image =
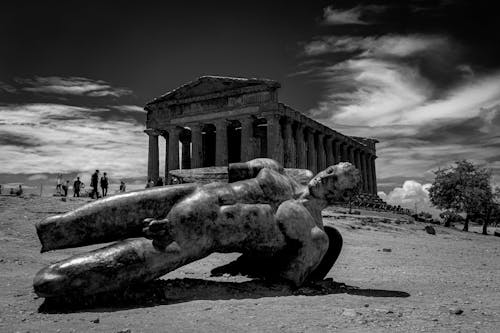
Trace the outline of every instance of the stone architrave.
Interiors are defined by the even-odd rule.
[[[159,156],[158,137],[161,133],[157,130],[153,129],[148,129],[144,131],[149,137],[148,163],[148,178],[155,182],[159,177]]]
[[[216,133],[215,161],[215,166],[224,166],[228,165],[228,152],[227,129],[227,119],[219,119],[215,121]]]
[[[180,168],[179,161],[179,139],[180,133],[183,129],[176,126],[172,126],[168,128],[169,137],[168,146],[169,153],[168,154],[168,166],[169,170],[176,170]]]
[[[326,165],[329,166],[333,165],[335,164],[333,146],[333,139],[331,136],[327,136],[325,141],[326,145],[325,144],[326,156]]]
[[[283,164],[283,142],[281,132],[281,126],[279,121],[280,119],[280,115],[275,114],[271,115],[266,115],[267,125],[267,145],[268,157],[277,161],[281,164]]]
[[[303,124],[299,123],[298,124],[296,130],[296,166],[299,168],[304,169],[308,168],[307,167],[306,144],[304,136],[304,128]]]
[[[325,153],[324,138],[324,134],[318,132],[317,137],[318,142],[317,147],[317,171],[322,170],[326,168],[326,158]]]
[[[284,125],[284,166],[288,168],[296,168],[296,157],[295,146],[293,138],[292,127],[292,119],[286,118]]]
[[[240,161],[246,161],[250,160],[254,158],[254,152],[255,142],[253,130],[254,118],[249,116],[243,118],[237,119],[240,121],[241,125],[240,155]]]
[[[203,162],[202,139],[202,127],[203,125],[199,123],[190,124],[192,136],[192,159],[191,164],[192,168],[198,168],[203,167]]]
[[[314,130],[308,127],[307,132],[307,145],[308,149],[307,156],[307,168],[313,172],[314,173],[316,173],[317,169],[317,157],[315,143],[315,139]]]

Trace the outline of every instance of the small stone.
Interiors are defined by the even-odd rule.
[[[459,308],[450,308],[450,312],[451,314],[460,315],[463,313],[463,310]]]
[[[65,201],[66,203],[67,199],[66,197],[62,197],[61,199],[64,203]]]
[[[437,322],[438,320],[438,318],[432,318],[431,321]]]
[[[344,309],[342,313],[343,316],[352,317],[358,316],[357,315],[358,313],[353,309]]]
[[[364,303],[364,307],[369,307],[369,304],[366,303],[365,305]]]
[[[115,333],[131,333],[131,329],[125,329],[123,330],[118,331]]]
[[[91,322],[96,323],[100,323],[100,319],[99,318],[95,318],[97,319],[91,320]]]
[[[385,252],[392,252],[392,249],[388,248],[383,248],[382,251]]]
[[[425,230],[428,234],[435,235],[436,233],[435,229],[431,226],[427,225],[429,226],[425,226]]]

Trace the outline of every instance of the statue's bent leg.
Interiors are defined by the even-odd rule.
[[[312,281],[318,281],[323,279],[328,273],[338,258],[342,249],[343,241],[342,237],[339,231],[335,228],[331,226],[325,225],[324,230],[327,235],[329,239],[329,246],[327,251],[322,260],[318,266],[309,276],[307,280]]]
[[[121,241],[106,247],[83,254],[74,256],[46,267],[39,271],[34,279],[34,289],[38,296],[45,297],[52,297],[68,295],[75,295],[84,296],[124,288],[133,283],[143,282],[155,279],[188,263],[202,258],[209,254],[191,249],[187,251],[180,248],[177,243],[173,242],[163,249],[159,249],[153,245],[151,240],[140,238]]]

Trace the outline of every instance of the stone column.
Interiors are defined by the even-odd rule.
[[[228,153],[227,130],[227,123],[226,119],[219,119],[215,121],[216,132],[215,163],[216,166],[228,166]]]
[[[281,126],[279,122],[280,118],[280,115],[276,114],[266,116],[267,124],[267,147],[268,157],[273,159],[277,161],[283,165],[283,142],[281,132]]]
[[[245,162],[254,158],[254,149],[255,143],[253,130],[254,118],[250,116],[248,116],[237,120],[239,120],[241,124],[240,153],[240,158],[241,162]]]
[[[179,139],[180,133],[183,129],[176,126],[173,126],[168,129],[169,136],[168,147],[169,154],[168,152],[168,167],[169,171],[179,169]],[[169,178],[167,173],[166,177]]]
[[[182,146],[181,162],[180,165],[182,169],[190,169],[191,167],[191,154],[190,150],[191,144],[191,136],[189,131],[185,129],[183,129],[180,135],[180,139]]]
[[[341,142],[341,161],[344,162],[349,162],[349,157],[348,144],[345,142]]]
[[[326,163],[327,167],[335,164],[334,154],[333,143],[333,138],[330,136],[329,135],[326,139],[326,147],[325,145],[326,153]]]
[[[169,135],[168,131],[162,131],[161,134],[161,136],[163,136],[165,140],[165,163],[164,168],[165,176],[164,181],[166,181],[168,176],[169,168],[168,160],[169,152]]]
[[[159,156],[158,137],[161,133],[157,130],[153,129],[148,129],[144,131],[149,137],[148,163],[148,179],[152,179],[155,183],[159,177]]]
[[[377,158],[376,156],[372,156],[371,161],[372,176],[373,192],[375,194],[377,194],[377,185],[376,168],[375,159]]]
[[[306,169],[307,167],[306,146],[304,135],[304,127],[303,125],[299,123],[296,130],[296,164],[297,168]]]
[[[191,167],[194,168],[199,168],[203,167],[202,162],[203,164],[202,137],[202,124],[196,123],[190,125],[191,131],[192,144],[192,148]]]
[[[296,159],[295,146],[293,138],[292,127],[292,121],[290,118],[286,118],[284,125],[283,131],[284,139],[284,167],[291,168],[296,168]]]
[[[371,164],[371,156],[373,156],[369,153],[366,153],[365,156],[365,162],[367,174],[368,186],[368,193],[374,194],[373,193],[373,178]]]
[[[357,169],[355,155],[354,151],[354,147],[353,146],[349,146],[348,148],[349,156],[348,158],[350,163],[356,166]]]
[[[364,151],[361,151],[360,153],[361,167],[363,183],[363,192],[368,193],[369,193],[368,188],[368,175],[366,165],[367,167],[366,160],[366,155]]]
[[[333,142],[334,160],[334,164],[339,164],[337,163],[341,162],[341,142],[338,140],[334,140]]]
[[[360,149],[356,148],[353,147],[354,157],[354,163],[357,169],[362,173],[361,164]]]
[[[308,127],[307,132],[307,145],[308,149],[307,156],[307,168],[313,172],[315,174],[317,171],[317,156],[315,146],[314,134],[314,130]]]
[[[317,136],[318,141],[317,150],[317,172],[319,172],[325,169],[326,167],[326,158],[325,153],[324,138],[324,134],[322,133],[318,133]]]

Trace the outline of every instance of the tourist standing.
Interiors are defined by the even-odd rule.
[[[156,186],[162,186],[164,185],[162,177],[159,177],[155,185]]]
[[[107,174],[108,173],[104,172],[103,177],[101,177],[100,183],[102,191],[102,195],[103,197],[107,196],[108,186],[108,181]]]
[[[91,177],[91,184],[92,190],[91,197],[94,198],[94,194],[96,199],[100,198],[99,197],[98,185],[99,181],[99,170],[96,170],[94,174]]]
[[[61,194],[62,186],[62,175],[60,172],[57,176],[56,185],[56,192],[57,194]]]
[[[64,196],[67,197],[68,192],[69,188],[69,180],[66,180],[66,183],[62,185],[62,188],[64,192]]]
[[[74,181],[73,188],[74,193],[73,197],[80,197],[80,191],[82,182],[81,182],[79,177],[78,176],[76,181]]]

